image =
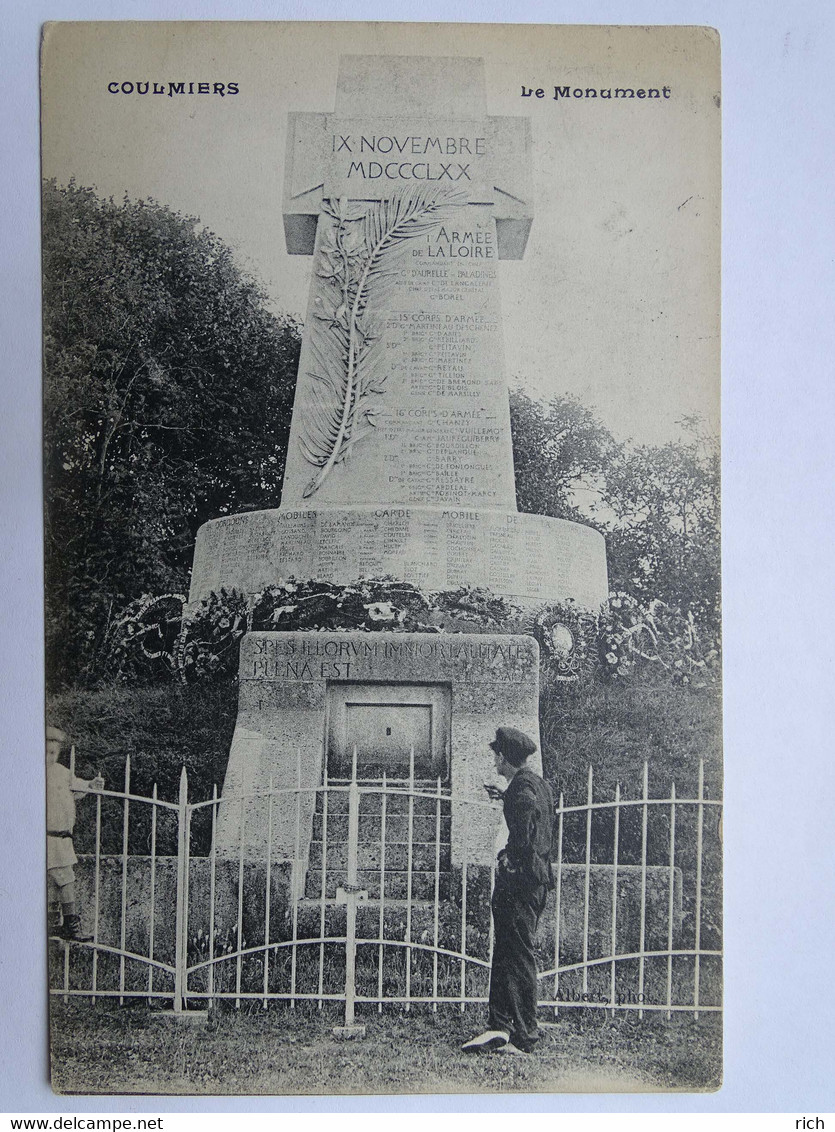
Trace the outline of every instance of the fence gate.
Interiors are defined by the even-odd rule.
[[[407,778],[360,779],[355,750],[348,778],[324,778],[317,787],[292,786],[190,802],[184,769],[176,802],[132,793],[129,761],[123,791],[104,791],[95,798],[95,817],[77,867],[80,910],[94,933],[91,943],[53,943],[50,953],[50,994],[63,997],[138,999],[167,1004],[177,1013],[209,1006],[284,1003],[289,1010],[341,1007],[343,1036],[362,1031],[356,1019],[370,1010],[459,1008],[487,1003],[492,949],[490,906],[495,868],[469,860],[465,836],[459,859],[453,859],[451,795],[441,779],[416,779],[413,752]],[[553,852],[556,883],[543,915],[539,931],[540,1007],[553,1015],[567,1009],[701,1014],[721,1010],[720,802],[706,797],[703,765],[691,796],[650,797],[648,766],[629,793],[617,785],[611,799],[597,799],[590,767],[583,800],[558,799]],[[288,813],[296,818],[293,861],[272,861],[269,849],[276,812]],[[239,824],[238,856],[218,856],[216,832],[221,815]],[[496,805],[483,798],[463,803],[465,827],[496,820]],[[254,854],[246,832],[255,806],[267,830],[263,855]]]

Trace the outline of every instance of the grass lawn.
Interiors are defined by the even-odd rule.
[[[484,1017],[479,1010],[373,1014],[357,1019],[368,1024],[364,1040],[338,1041],[331,1032],[341,1015],[302,1010],[292,1013],[284,1009],[212,1012],[205,1023],[181,1022],[142,1007],[94,1007],[84,1002],[52,1005],[53,1088],[60,1093],[121,1094],[229,1094],[248,1095],[525,1092],[625,1092],[714,1090],[721,1084],[721,1017],[651,1016],[639,1021],[635,1015],[612,1018],[604,1012],[566,1011],[546,1029],[536,1054],[525,1057],[462,1054],[458,1046],[479,1029]]]

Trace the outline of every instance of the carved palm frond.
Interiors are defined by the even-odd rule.
[[[299,441],[305,459],[319,469],[303,492],[305,499],[315,493],[335,466],[347,457],[356,443],[374,430],[376,409],[369,401],[382,393],[387,375],[382,371],[381,328],[374,322],[374,314],[382,309],[397,273],[397,260],[412,239],[426,235],[468,201],[461,191],[423,187],[406,190],[361,209],[343,199],[326,202],[324,209],[334,224],[322,239],[317,274],[322,281],[322,293],[315,302],[316,326],[311,328],[311,347],[316,368],[309,375],[314,379],[304,409],[304,432]]]

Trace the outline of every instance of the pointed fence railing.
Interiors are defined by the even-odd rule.
[[[497,804],[484,799],[455,799],[459,836],[451,837],[453,795],[442,779],[416,780],[412,753],[407,777],[362,780],[353,753],[351,779],[324,778],[318,786],[303,786],[299,754],[295,784],[230,796],[189,803],[187,774],[182,770],[176,801],[132,793],[130,759],[126,763],[123,790],[95,792],[94,849],[78,865],[82,914],[93,923],[90,943],[55,943],[50,962],[50,992],[64,998],[143,1000],[169,1005],[177,1012],[227,1002],[240,1009],[243,1003],[344,1006],[345,1026],[353,1027],[358,1009],[460,1007],[487,1002],[493,942],[489,912],[496,867],[484,864],[466,830],[498,821]],[[637,793],[628,797],[618,782],[610,799],[596,797],[594,771],[589,767],[584,799],[570,804],[561,792],[556,803],[553,850],[555,885],[539,926],[540,1008],[553,1013],[575,1008],[693,1015],[721,1010],[720,801],[706,797],[704,767],[700,763],[694,796],[681,795],[673,784],[664,797],[651,797],[646,763]],[[279,859],[273,851],[277,805],[292,819],[292,859]],[[220,857],[217,833],[220,815],[237,817],[237,854]],[[255,813],[265,834],[260,855],[253,848],[247,823]],[[103,813],[106,808],[109,842],[116,851],[104,852]],[[161,835],[174,854],[158,852]],[[137,822],[144,852],[137,852]]]

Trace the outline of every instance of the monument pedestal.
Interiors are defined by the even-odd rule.
[[[353,749],[357,750],[357,778],[368,781],[408,779],[413,768],[414,778],[441,787],[449,798],[451,819],[451,864],[489,865],[495,858],[495,837],[501,821],[499,810],[491,815],[482,783],[496,780],[493,754],[489,747],[498,724],[517,727],[538,740],[538,644],[529,636],[374,632],[248,633],[241,645],[239,709],[225,781],[217,828],[217,855],[298,862],[298,886],[304,881],[314,826],[317,793],[327,768],[329,782],[350,780]],[[270,804],[265,797],[239,803],[233,800],[265,788],[271,782],[282,789]],[[541,773],[539,753],[530,762]]]
[[[379,506],[282,509],[245,513],[213,520],[199,529],[189,599],[195,603],[224,588],[255,594],[290,577],[350,583],[362,577],[392,576],[429,591],[452,590],[465,585],[486,588],[525,607],[570,598],[581,608],[597,611],[608,595],[604,537],[591,527],[563,520],[512,511],[489,510],[448,504],[441,506]]]

